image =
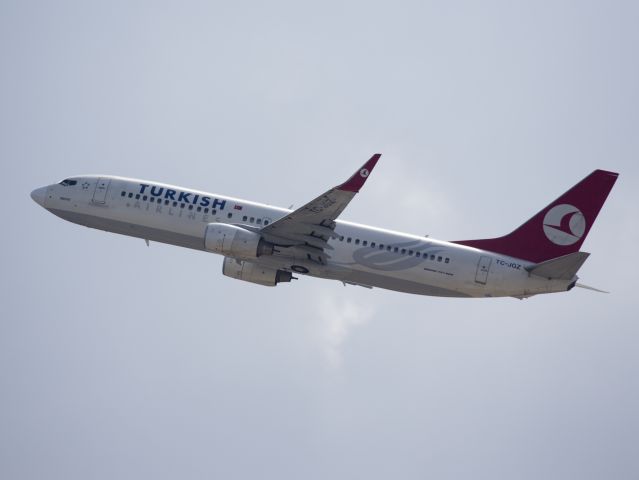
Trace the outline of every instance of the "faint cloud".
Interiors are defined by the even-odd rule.
[[[338,369],[342,363],[342,350],[353,329],[366,323],[371,319],[376,309],[370,303],[365,305],[355,300],[335,297],[328,293],[321,296],[317,306],[317,313],[320,320],[321,338],[324,354],[330,366]]]

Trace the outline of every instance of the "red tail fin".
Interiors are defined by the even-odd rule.
[[[502,237],[490,239],[455,241],[454,243],[473,247],[531,261],[536,263],[569,254],[579,250],[617,178],[618,173],[596,170],[584,179],[511,233]]]

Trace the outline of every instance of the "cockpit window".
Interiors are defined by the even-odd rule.
[[[76,180],[66,179],[62,181],[58,184],[65,186],[72,186],[77,184],[77,182]]]

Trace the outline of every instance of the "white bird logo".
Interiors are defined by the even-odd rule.
[[[586,227],[585,217],[577,207],[567,204],[561,204],[553,207],[545,215],[543,223],[543,229],[545,234],[549,240],[557,245],[564,246],[572,245],[581,239],[585,231]]]

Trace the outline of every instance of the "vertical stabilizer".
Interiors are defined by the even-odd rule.
[[[601,170],[596,170],[589,175],[510,234],[498,238],[456,241],[454,243],[473,247],[531,261],[537,263],[578,252],[617,178],[618,173]]]

